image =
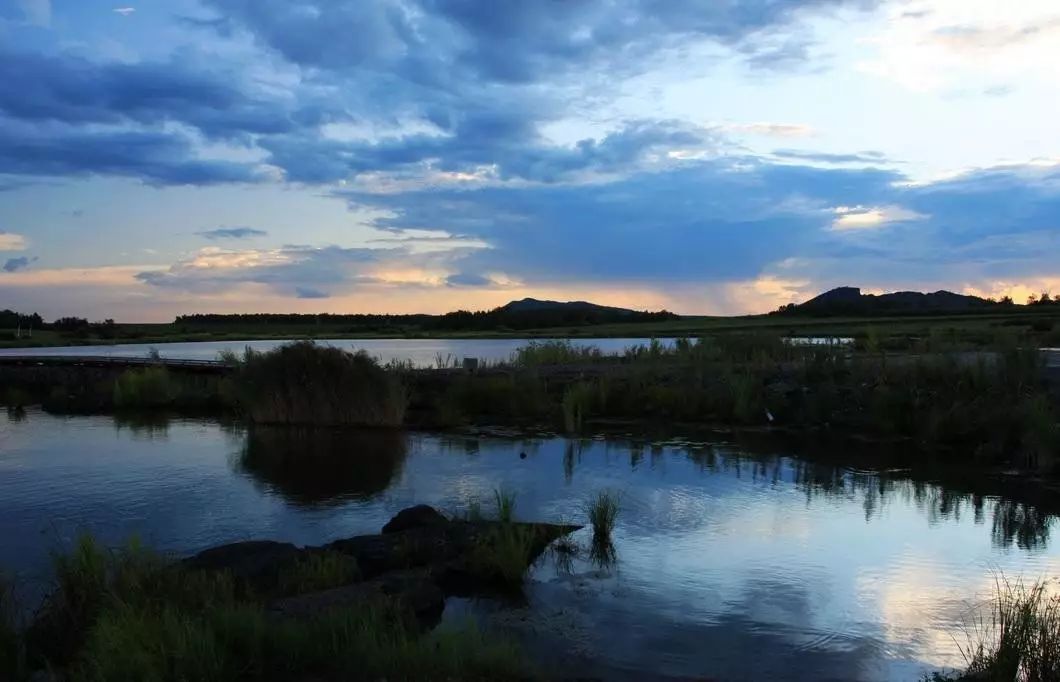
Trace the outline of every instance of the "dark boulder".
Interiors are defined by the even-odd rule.
[[[401,511],[390,520],[382,529],[383,534],[395,533],[411,529],[438,526],[444,526],[450,523],[449,519],[428,505],[417,505]]]
[[[429,570],[393,571],[370,581],[280,599],[270,604],[269,611],[275,615],[296,618],[316,618],[332,610],[387,604],[393,605],[413,619],[413,624],[420,629],[430,629],[439,621],[445,605],[445,595],[435,583]]]

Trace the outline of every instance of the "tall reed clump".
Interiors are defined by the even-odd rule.
[[[403,422],[408,400],[406,389],[397,373],[386,371],[364,352],[352,353],[333,347],[322,346],[306,341],[285,345],[263,353],[247,352],[234,377],[239,404],[251,421],[258,423],[315,425],[369,426],[399,426]]]
[[[1022,682],[1043,682],[1060,680],[1060,595],[1050,594],[1046,582],[1038,582],[1028,587],[1019,581],[1011,582],[1000,576],[996,582],[995,594],[986,614],[981,613],[968,630],[968,645],[961,650],[968,661],[967,677],[978,680],[1018,680]]]
[[[480,579],[503,588],[518,588],[522,583],[531,566],[535,548],[535,535],[532,528],[515,524],[505,524],[491,530],[477,541],[469,553],[467,561],[474,574]]]
[[[593,542],[610,542],[612,533],[620,510],[620,497],[616,491],[604,490],[597,493],[588,503],[586,509],[589,520],[593,530]]]
[[[176,396],[177,392],[166,367],[148,367],[146,368],[130,369],[123,372],[114,383],[113,400],[116,407],[123,408],[154,408],[169,406]]]
[[[598,347],[576,345],[568,340],[548,340],[546,341],[533,341],[516,349],[512,356],[512,364],[523,367],[584,363],[598,361],[604,356]]]
[[[586,417],[594,400],[597,396],[598,392],[591,383],[583,382],[578,382],[568,386],[564,392],[561,403],[564,425],[566,433],[578,433],[582,428]]]

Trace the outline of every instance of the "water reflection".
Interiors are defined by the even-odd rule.
[[[403,432],[390,430],[309,429],[279,427],[257,427],[249,430],[238,460],[238,466],[267,488],[278,493],[290,503],[303,506],[340,504],[348,500],[369,499],[385,491],[402,469],[408,450],[407,437]]]

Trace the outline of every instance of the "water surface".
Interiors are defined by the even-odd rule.
[[[464,358],[475,358],[488,362],[508,361],[516,349],[532,341],[547,341],[551,339],[319,339],[315,342],[351,350],[363,350],[384,363],[392,361],[410,362],[419,367],[435,366],[440,359],[449,365]],[[267,351],[292,341],[282,340],[221,341],[144,344],[128,344],[0,349],[0,356],[49,355],[58,356],[113,357],[145,357],[155,349],[163,357],[171,359],[202,360],[215,360],[222,351],[242,353],[247,346],[259,351]],[[631,346],[647,344],[651,340],[646,338],[601,338],[597,339],[561,339],[580,347],[593,346],[608,354],[621,353]],[[661,339],[665,345],[673,342],[669,339]]]
[[[615,534],[616,564],[597,566],[585,556],[566,566],[547,555],[533,572],[525,604],[451,601],[446,618],[457,619],[470,612],[492,627],[515,633],[531,651],[563,664],[565,673],[634,680],[668,676],[716,679],[838,680],[909,680],[934,667],[961,663],[955,641],[970,605],[993,588],[993,571],[1031,578],[1057,573],[1058,555],[1051,536],[1054,518],[1031,505],[910,479],[903,473],[863,471],[792,456],[782,449],[749,449],[721,439],[650,441],[626,437],[573,440],[546,435],[453,435],[263,429],[254,432],[209,421],[129,422],[107,417],[58,417],[32,411],[0,416],[0,567],[40,584],[47,579],[47,552],[70,541],[79,529],[88,529],[112,544],[133,533],[165,551],[186,554],[213,544],[260,537],[312,545],[355,534],[376,532],[398,510],[419,502],[457,511],[476,498],[486,503],[499,486],[517,491],[517,516],[530,520],[582,520],[587,497],[604,487],[620,490],[624,505]],[[588,545],[586,530],[575,537]]]

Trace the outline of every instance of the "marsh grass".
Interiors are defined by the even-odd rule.
[[[533,341],[516,349],[511,358],[511,364],[520,367],[533,367],[545,365],[557,365],[586,363],[600,361],[604,356],[599,347],[576,345],[568,340],[548,340],[546,341]]]
[[[620,494],[616,491],[604,490],[595,494],[586,505],[586,512],[593,530],[594,541],[610,541],[612,534],[620,509]]]
[[[317,345],[311,342],[295,342],[263,353],[247,352],[238,369],[235,378],[240,405],[251,421],[258,423],[320,425],[371,426],[399,426],[403,421],[408,401],[407,392],[397,373],[384,370],[375,360],[363,352],[351,353],[341,349]]]
[[[291,567],[281,572],[278,580],[280,593],[290,595],[325,590],[349,584],[359,579],[361,574],[356,559],[343,553],[332,551],[321,551],[300,559]]]
[[[985,610],[980,610],[967,629],[967,644],[960,648],[968,663],[967,675],[977,680],[1035,682],[1054,681],[1060,679],[1060,595],[1050,591],[1047,583],[1040,581],[1028,586],[1020,581],[1010,581],[999,575],[995,583],[995,595]]]
[[[561,403],[561,408],[563,416],[564,427],[567,433],[575,433],[580,432],[594,400],[599,394],[592,384],[585,382],[578,382],[568,386],[565,391]]]
[[[168,371],[163,367],[149,367],[125,370],[114,383],[113,400],[115,406],[121,408],[153,408],[169,406],[177,395],[177,389]]]

